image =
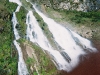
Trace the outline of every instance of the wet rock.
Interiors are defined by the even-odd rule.
[[[4,27],[0,27],[0,32],[1,34],[4,30]]]
[[[92,30],[92,32],[96,32],[96,30]]]
[[[86,32],[86,34],[89,34],[91,32]]]
[[[17,29],[20,28],[18,23],[16,26]]]

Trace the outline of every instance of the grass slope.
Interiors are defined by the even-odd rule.
[[[12,14],[11,13],[15,10],[17,5],[12,3],[9,3],[8,0],[0,0],[0,75],[17,75],[17,53],[15,49],[14,48],[13,41],[14,35],[13,37],[12,25],[11,20]]]
[[[50,56],[47,54],[48,52],[42,50],[44,49],[42,49],[38,46],[30,42],[25,40],[26,39],[21,39],[17,41],[21,42],[20,43],[20,45],[23,51],[22,50],[24,57],[24,59],[27,65],[28,69],[30,73],[30,75],[38,75],[37,70],[38,70],[39,74],[42,75],[59,75],[60,71],[58,71],[51,60]],[[33,52],[31,52],[32,56],[33,57],[29,57],[27,53],[28,52],[26,51],[30,51],[29,49],[31,49],[30,48],[33,50]],[[31,47],[27,49],[29,50],[27,50],[26,49],[28,48],[26,47]],[[35,65],[37,68],[37,69],[36,71]],[[34,55],[35,53],[35,57]],[[37,61],[36,59],[37,57]]]

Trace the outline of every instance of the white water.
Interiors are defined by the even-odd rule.
[[[33,14],[32,11],[29,11],[27,15],[26,23],[27,25],[27,38],[31,41],[38,44],[39,46],[45,50],[49,51],[51,55],[55,58],[55,60],[57,63],[59,65],[57,68],[61,70],[61,69],[66,68],[64,69],[70,70],[65,67],[65,66],[67,63],[63,57],[60,53],[60,52],[57,51],[52,49],[52,48],[47,39],[43,33],[41,28],[39,26],[37,21],[36,20],[36,19]],[[62,68],[60,67],[59,66],[62,66],[60,65],[64,65]],[[69,67],[68,65],[67,67]],[[33,33],[35,34],[32,34]]]
[[[69,55],[69,57],[71,59],[70,62],[66,61],[64,56],[59,53],[61,52],[52,49],[48,41],[46,41],[48,40],[43,38],[46,38],[42,31],[38,25],[38,24],[34,16],[34,14],[33,16],[31,11],[31,14],[29,10],[28,16],[30,13],[30,17],[31,18],[27,17],[27,25],[29,25],[30,25],[30,27],[28,26],[27,31],[27,37],[31,38],[30,39],[30,41],[38,43],[40,47],[41,47],[46,50],[48,50],[53,57],[54,58],[54,62],[55,60],[58,66],[59,64],[58,69],[60,69],[67,70],[68,72],[75,68],[79,63],[80,59],[79,60],[80,56],[84,56],[89,53],[85,52],[87,51],[94,52],[98,51],[94,48],[93,48],[90,41],[84,38],[83,38],[74,32],[58,24],[53,20],[45,16],[44,14],[37,10],[35,6],[33,4],[33,6],[36,11],[43,19],[46,24],[47,22],[47,24],[49,28],[49,29],[53,35],[55,41],[63,48],[63,52],[67,53],[68,55],[66,58],[68,58]],[[32,31],[34,31],[35,34],[35,37],[33,37],[34,35],[32,35]]]
[[[12,22],[13,24],[13,28],[16,41],[17,40],[20,38],[20,37],[16,28],[16,25],[19,23],[17,21],[15,12],[13,12]]]
[[[39,27],[38,22],[37,22],[35,17],[34,16],[32,11],[29,11],[27,15],[26,23],[27,25],[27,36],[26,36],[30,41],[35,42],[40,46],[47,50],[48,48],[52,48],[51,47],[48,41],[47,40],[47,39],[44,35],[41,28]]]
[[[59,70],[66,70],[68,72],[72,71],[79,63],[80,61],[80,56],[84,56],[89,53],[85,52],[87,51],[92,52],[96,52],[97,50],[91,46],[91,42],[88,40],[84,38],[83,38],[74,32],[56,23],[54,20],[47,17],[42,13],[40,11],[39,12],[35,6],[33,6],[38,14],[42,17],[45,23],[47,23],[49,29],[53,35],[54,39],[59,45],[60,46],[64,49],[60,51],[54,50],[53,49],[49,43],[48,39],[47,39],[42,30],[39,26],[37,21],[32,11],[28,11],[27,16],[26,22],[27,26],[27,32],[26,30],[27,37],[26,35],[27,39],[28,39],[34,43],[35,43],[45,50],[49,51],[50,55],[52,56],[53,60],[52,60]],[[12,18],[13,24],[15,26],[13,26],[15,37],[14,43],[18,51],[19,57],[18,67],[19,75],[24,75],[28,74],[28,72],[25,64],[23,58],[20,46],[19,45],[16,40],[20,38],[20,36],[19,36],[16,28],[16,24],[18,24],[16,17],[16,16],[15,12],[18,12],[20,8],[19,6],[14,13],[13,14],[13,20]],[[22,5],[20,1],[18,0],[9,0],[10,2],[14,2],[18,4],[20,6]]]
[[[21,0],[9,0],[9,2],[17,3],[20,7],[22,4],[20,1]]]
[[[20,47],[18,42],[15,40],[14,39],[14,44],[17,49],[19,58],[18,63],[18,75],[29,75],[26,65],[23,59],[22,51]]]
[[[17,23],[18,24],[16,16],[16,12],[19,12],[21,5],[20,7],[21,3],[18,1],[20,0],[10,0],[10,2],[14,2],[14,1],[18,4],[19,4],[19,5],[16,10],[17,11],[13,12],[12,22],[13,24],[13,29],[15,37],[14,44],[18,52],[19,59],[18,62],[18,75],[29,75],[26,65],[23,59],[23,56],[22,51],[20,47],[18,42],[15,40],[18,40],[20,37],[16,28]],[[17,3],[17,2],[18,2],[18,3]]]

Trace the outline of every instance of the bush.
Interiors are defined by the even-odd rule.
[[[23,38],[25,37],[26,31],[26,21],[25,23],[26,19],[26,15],[27,11],[23,8],[25,7],[21,7],[19,12],[16,13],[16,16],[19,24],[17,26],[18,31],[20,36]]]
[[[11,16],[12,18],[11,14],[15,9],[16,8],[16,4],[10,3],[9,4],[8,0],[1,0],[0,3],[0,11],[3,11],[1,12],[0,13],[0,17],[1,15],[0,19],[3,19],[1,20],[0,21],[0,27],[4,29],[3,30],[1,34],[0,32],[0,75],[16,75],[17,73],[17,53],[15,49],[14,50],[13,39],[13,33],[12,28],[11,24],[12,26],[11,20]]]

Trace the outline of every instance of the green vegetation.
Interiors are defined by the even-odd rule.
[[[25,37],[26,31],[26,14],[27,12],[24,7],[21,7],[19,12],[16,13],[17,18],[19,25],[18,23],[16,27],[18,30],[19,34],[23,39]]]
[[[0,2],[2,4],[3,2],[4,6],[4,9],[5,7],[7,11],[11,13],[9,14],[11,14],[16,10],[17,4],[10,2],[8,1],[10,0],[4,0],[6,1],[2,0],[2,2]]]
[[[50,59],[52,59],[46,54],[48,53],[45,54],[43,50],[38,46],[34,44],[29,42],[30,45],[33,49],[37,58],[38,58],[38,63],[34,57],[33,55],[33,59],[32,57],[30,61],[34,60],[34,62],[30,62],[28,61],[29,63],[35,65],[36,63],[36,66],[40,75],[57,75],[56,72],[57,74],[57,70],[53,63]],[[33,74],[37,75],[36,69],[35,71],[34,69]],[[30,58],[28,58],[29,61]],[[28,64],[28,66],[29,66],[29,65]]]
[[[25,0],[21,0],[21,2],[25,8],[29,10],[30,9],[31,11],[32,8],[32,4],[31,6],[30,2],[28,2]]]
[[[34,73],[35,71],[37,73],[34,67],[34,65],[36,62],[34,58],[27,57],[27,59],[25,61],[27,65],[28,71],[30,74],[30,75],[34,75]],[[30,68],[31,67],[33,67],[34,71],[34,72],[32,72]]]
[[[13,40],[14,36],[13,35],[12,27],[11,24],[12,26],[11,19],[12,15],[11,14],[16,8],[17,5],[12,3],[8,3],[8,0],[0,0],[0,75],[17,75],[17,53],[15,49],[14,50]]]
[[[100,24],[100,11],[82,12],[81,11],[75,11],[74,9],[72,12],[70,9],[68,12],[67,10],[55,10],[51,8],[47,8],[47,7],[45,9],[51,18],[54,18],[55,20],[59,22],[59,21],[63,21],[64,20],[64,21],[67,21],[71,23],[76,23],[78,25],[84,24],[84,25],[89,26],[89,24],[97,24],[98,23]],[[58,19],[55,13],[58,12],[60,14],[58,15]],[[62,16],[59,18],[59,16]],[[53,14],[54,14],[54,15]],[[55,15],[55,16],[54,16]],[[55,16],[56,16],[56,17]]]
[[[27,65],[28,70],[30,74],[31,75],[38,75],[37,72],[38,69],[39,74],[42,75],[60,75],[56,73],[59,73],[54,64],[50,59],[51,59],[49,55],[48,55],[46,51],[42,51],[44,50],[35,44],[29,41],[25,41],[27,40],[21,38],[21,39],[18,40],[19,43],[20,41],[20,45],[22,49],[24,57],[24,59]],[[30,57],[27,55],[26,48],[27,47],[31,47],[33,50],[32,54],[33,56],[34,57]],[[37,70],[36,69],[37,67]]]
[[[21,38],[17,40],[17,42],[22,43],[26,41],[26,40],[27,39]]]
[[[40,75],[54,75],[52,74],[56,75],[56,70],[57,72],[56,68],[50,59],[50,57],[46,54],[45,54],[41,48],[34,44],[33,45],[34,50],[35,48],[35,53],[38,59],[39,65],[39,70],[38,68]]]
[[[90,21],[91,23],[94,22],[100,22],[100,12],[99,11],[95,12],[96,11],[90,12],[84,12],[72,11],[68,11],[67,10],[66,15],[72,14],[74,16],[69,17],[70,20],[76,23],[80,23],[84,24],[86,22]]]

